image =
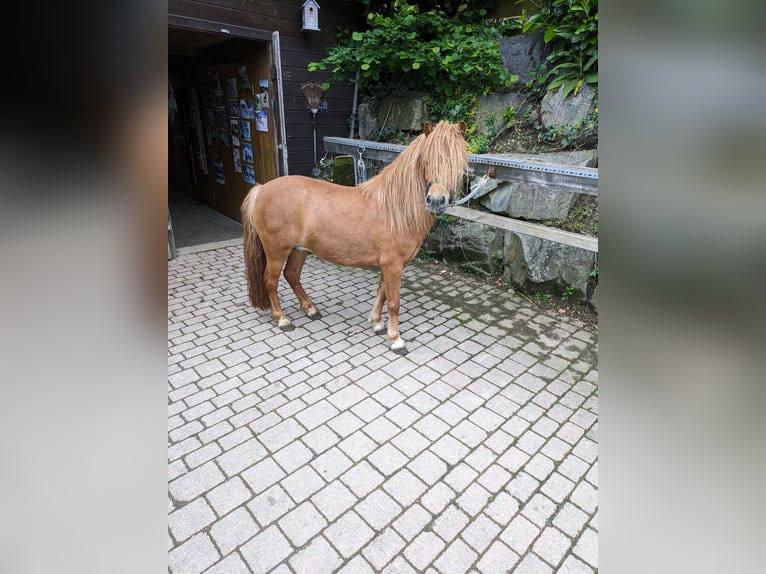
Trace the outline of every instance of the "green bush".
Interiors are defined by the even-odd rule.
[[[523,33],[532,33],[541,32],[550,52],[546,59],[544,68],[535,75],[529,86],[533,90],[536,86],[543,90],[553,90],[561,87],[564,98],[571,93],[576,95],[585,83],[598,85],[598,0],[532,0],[533,8],[524,8],[516,24]]]
[[[380,96],[395,91],[419,90],[430,94],[433,111],[445,113],[456,106],[464,106],[466,112],[474,106],[476,97],[510,86],[519,78],[507,70],[498,49],[499,32],[496,26],[485,21],[487,9],[472,7],[487,4],[478,0],[456,3],[446,2],[438,7],[422,8],[415,1],[395,0],[389,4],[387,13],[372,11],[367,16],[368,30],[341,33],[337,44],[329,49],[326,59],[308,64],[310,71],[329,70],[337,81],[351,79],[359,72],[363,93]],[[366,6],[372,8],[370,0],[357,0]],[[465,113],[458,113],[459,119],[466,119]],[[431,3],[421,2],[425,7]]]

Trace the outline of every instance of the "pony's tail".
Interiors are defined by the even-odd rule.
[[[245,267],[249,290],[249,295],[252,306],[257,309],[267,309],[270,305],[264,282],[264,275],[266,264],[266,258],[262,242],[253,224],[253,211],[256,197],[259,187],[255,186],[250,191],[243,202],[241,209],[243,232],[244,255]]]

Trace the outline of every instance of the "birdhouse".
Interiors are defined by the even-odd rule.
[[[318,31],[320,30],[318,22],[319,10],[320,7],[315,0],[306,0],[302,7],[302,30],[307,31]]]

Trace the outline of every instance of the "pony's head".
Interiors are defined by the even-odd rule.
[[[426,182],[425,206],[428,212],[434,215],[441,215],[447,209],[452,194],[462,181],[468,165],[468,157],[464,136],[466,132],[466,126],[464,122],[453,124],[441,120],[434,128],[430,122],[426,122],[423,127],[424,140],[420,160]]]

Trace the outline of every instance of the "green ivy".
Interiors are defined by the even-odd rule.
[[[500,34],[495,26],[486,22],[487,11],[479,1],[456,3],[448,2],[443,6],[427,8],[432,3],[422,2],[424,7],[407,0],[395,0],[383,6],[389,9],[385,13],[373,11],[367,17],[367,30],[342,33],[336,45],[330,48],[325,59],[309,64],[309,71],[330,70],[335,80],[349,80],[359,71],[362,86],[368,94],[389,94],[394,86],[400,90],[417,90],[427,92],[440,112],[461,104],[468,93],[471,99],[510,86],[519,78],[507,70],[498,49],[498,38]],[[369,0],[359,0],[363,4],[370,6]]]
[[[598,0],[531,0],[532,8],[523,8],[521,17],[517,21],[517,25],[523,33],[543,32],[543,39],[550,49],[543,68],[533,78],[528,87],[534,89],[536,85],[545,90],[561,89],[564,98],[571,93],[576,95],[585,83],[594,85],[598,85]]]

